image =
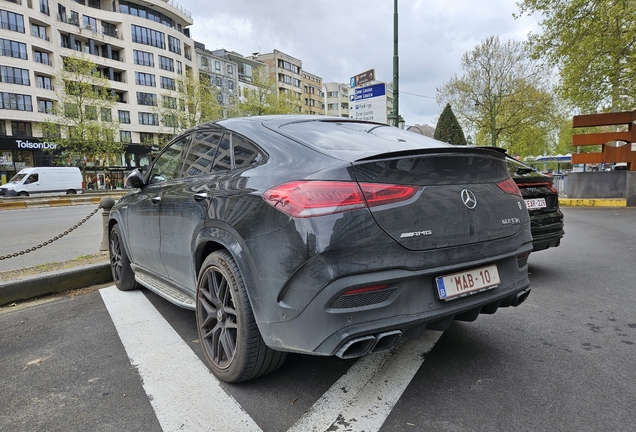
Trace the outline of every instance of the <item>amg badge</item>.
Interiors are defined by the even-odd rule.
[[[506,219],[502,219],[502,224],[504,225],[519,224],[521,223],[521,219],[519,218],[510,218]]]
[[[408,238],[415,237],[432,235],[432,230],[423,230],[425,231],[421,231],[402,233],[399,238]]]

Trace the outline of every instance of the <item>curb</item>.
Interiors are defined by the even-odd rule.
[[[105,283],[112,282],[112,275],[109,262],[87,265],[64,270],[60,270],[24,278],[0,282],[0,307],[14,302],[27,300],[45,295],[89,287],[90,286]]]
[[[127,193],[128,191],[107,194],[103,194],[95,196],[88,196],[62,197],[40,198],[14,199],[9,198],[4,200],[0,199],[0,210],[11,210],[42,207],[53,207],[91,204],[96,205],[100,204],[102,198],[106,196],[110,196],[116,201]]]
[[[608,199],[588,198],[559,198],[559,206],[584,207],[627,207],[627,200],[623,198]]]

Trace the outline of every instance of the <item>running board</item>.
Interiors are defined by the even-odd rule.
[[[147,274],[137,271],[135,274],[135,280],[145,287],[174,304],[180,307],[192,310],[195,310],[196,307],[194,298],[188,296],[182,292],[163,282]]]

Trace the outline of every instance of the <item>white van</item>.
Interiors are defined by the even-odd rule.
[[[74,194],[83,192],[83,184],[81,172],[78,167],[36,167],[34,168],[25,168],[19,171],[7,184],[0,186],[0,196],[27,196],[37,194]]]

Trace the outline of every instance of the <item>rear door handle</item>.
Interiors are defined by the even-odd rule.
[[[157,204],[161,203],[162,200],[160,196],[153,196],[155,197],[151,198],[151,202],[155,204]]]
[[[208,197],[208,194],[204,192],[202,192],[194,194],[193,199],[198,202],[203,201]]]

